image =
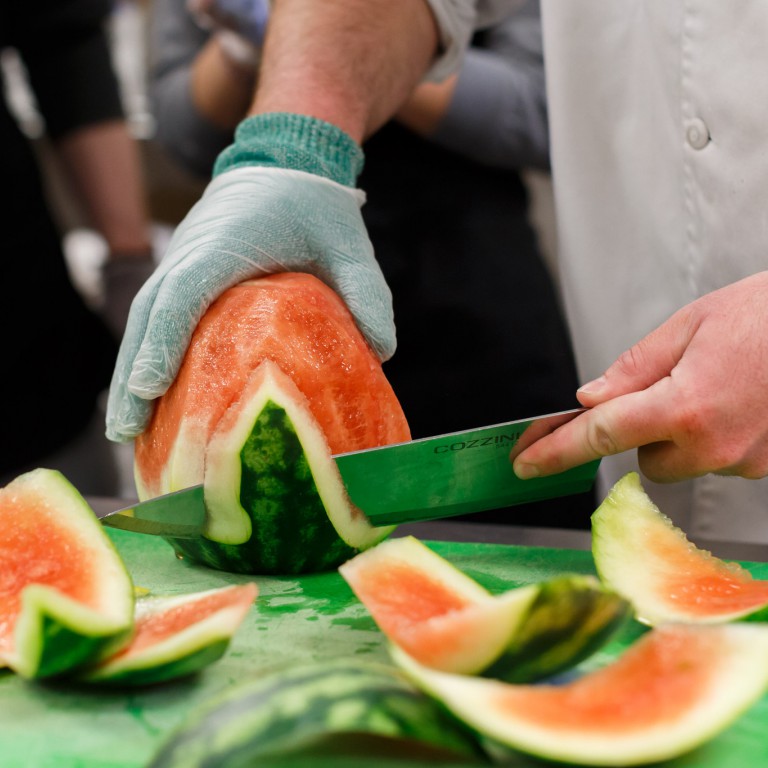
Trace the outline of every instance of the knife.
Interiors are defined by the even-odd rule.
[[[553,476],[521,480],[513,473],[510,455],[512,449],[531,442],[529,435],[539,438],[572,419],[585,409],[570,410],[337,455],[334,458],[351,501],[377,526],[423,521],[501,508],[586,491],[593,485],[600,459]],[[201,535],[205,521],[203,486],[198,485],[121,508],[97,512],[103,523],[115,528],[176,538],[194,538]]]

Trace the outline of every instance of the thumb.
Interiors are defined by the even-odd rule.
[[[619,396],[644,390],[658,381],[669,376],[682,357],[691,340],[695,334],[698,323],[694,320],[693,312],[686,307],[680,310],[664,323],[622,354],[600,377],[581,386],[577,391],[577,398],[583,406],[592,407]]]

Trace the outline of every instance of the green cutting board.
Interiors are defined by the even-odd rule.
[[[133,768],[146,765],[163,740],[196,707],[220,691],[287,662],[331,659],[341,657],[386,661],[388,657],[381,634],[340,576],[336,572],[302,577],[256,577],[260,595],[223,658],[196,677],[159,687],[127,691],[96,690],[68,685],[55,686],[31,684],[8,672],[0,672],[0,766],[6,768]],[[484,544],[430,542],[430,546],[492,591],[500,591],[565,572],[594,573],[590,552]],[[176,559],[170,547],[161,539],[118,531],[110,531],[137,585],[155,594],[180,594],[250,580],[245,577],[214,571]],[[768,766],[768,695],[728,730],[696,752],[666,765],[671,767],[730,768]],[[638,634],[639,627],[631,624],[623,635],[590,660],[589,665],[598,665],[617,653]],[[768,564],[746,564],[756,577],[768,579]]]

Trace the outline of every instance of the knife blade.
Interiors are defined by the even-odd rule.
[[[507,507],[586,491],[592,486],[600,461],[594,461],[553,476],[521,480],[513,473],[509,451],[525,442],[528,434],[540,437],[572,419],[585,409],[570,410],[337,455],[333,456],[351,501],[377,526],[423,521]],[[198,485],[131,505],[122,509],[97,513],[104,524],[126,530],[178,538],[193,538],[201,535],[205,521],[203,486]]]

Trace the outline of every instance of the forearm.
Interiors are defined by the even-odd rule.
[[[145,254],[150,248],[150,236],[138,148],[122,120],[113,120],[81,128],[59,139],[56,146],[67,174],[82,202],[91,224],[106,240],[111,251],[123,254]]]
[[[421,0],[329,0],[320,4],[315,0],[276,0],[266,38],[258,89],[249,113],[290,112],[310,115],[336,125],[360,143],[391,117],[421,79],[437,52],[437,30],[430,8]]]
[[[256,69],[233,61],[222,48],[219,38],[213,35],[199,53],[192,65],[191,86],[193,104],[201,116],[219,129],[232,131],[245,116],[252,99],[256,78]]]
[[[440,82],[426,82],[419,85],[397,112],[395,116],[400,123],[424,138],[432,138],[444,116],[448,110],[452,101],[458,77],[454,75]]]

